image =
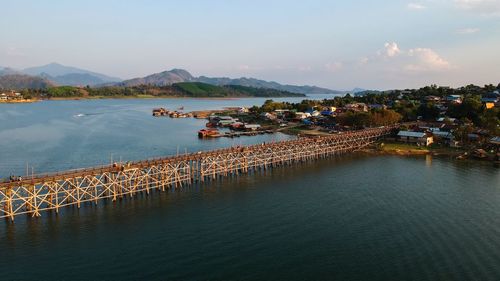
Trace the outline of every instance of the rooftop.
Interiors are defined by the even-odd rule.
[[[426,134],[422,132],[405,131],[400,131],[398,134],[398,136],[407,137],[415,137],[420,138],[425,137]]]

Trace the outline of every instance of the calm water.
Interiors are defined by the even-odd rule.
[[[12,174],[25,176],[27,164],[30,174],[32,166],[35,173],[92,166],[104,164],[109,164],[111,160],[135,160],[214,148],[234,145],[258,143],[265,141],[282,140],[290,137],[280,134],[232,139],[224,138],[209,140],[198,140],[197,131],[205,126],[206,120],[187,119],[154,118],[150,115],[152,108],[161,106],[171,109],[176,109],[183,106],[185,111],[208,109],[218,109],[228,106],[245,106],[262,105],[266,99],[254,98],[228,100],[190,99],[107,100],[55,101],[46,101],[30,104],[0,104],[0,177],[7,177]],[[303,98],[282,98],[274,100],[299,101]],[[317,98],[325,97],[318,94]]]
[[[135,198],[79,209],[67,208],[58,216],[46,214],[40,219],[18,218],[15,224],[0,222],[0,280],[111,280],[406,280],[500,280],[500,174],[498,168],[478,163],[463,163],[434,158],[351,155],[290,168],[279,168],[265,174],[252,175],[216,182],[211,185]],[[1,118],[15,118],[0,129],[2,168],[18,162],[13,155],[22,155],[23,161],[36,157],[38,165],[55,169],[70,167],[83,160],[90,164],[98,162],[92,157],[107,152],[130,158],[141,158],[175,152],[180,144],[192,149],[230,145],[232,140],[200,142],[187,130],[198,129],[200,121],[149,118],[150,106],[173,102],[164,101],[100,101],[41,103],[27,110],[14,107],[0,111]],[[28,126],[47,129],[40,138]],[[74,119],[73,114],[93,112],[99,114]],[[213,101],[193,101],[193,107],[199,106]],[[92,132],[87,138],[83,128],[92,128]],[[242,142],[263,141],[241,138]],[[181,101],[186,108],[187,101]]]

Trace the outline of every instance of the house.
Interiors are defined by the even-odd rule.
[[[487,109],[491,109],[495,107],[496,105],[495,103],[487,102],[485,104],[485,108]]]
[[[429,134],[422,132],[404,131],[400,131],[397,136],[400,141],[408,143],[416,143],[422,145],[428,146],[433,143],[434,140],[432,134]]]
[[[319,113],[323,116],[333,116],[331,117],[335,116],[335,111],[325,110],[324,110]]]
[[[8,99],[8,95],[4,93],[3,93],[1,94],[0,95],[0,100],[7,100]]]
[[[317,117],[321,115],[321,112],[314,110],[316,111],[314,111],[310,113],[312,115],[310,116]]]
[[[244,127],[245,130],[248,131],[255,131],[259,129],[260,129],[261,126],[258,124],[245,124]]]
[[[301,119],[305,119],[311,116],[309,113],[300,112],[296,112],[296,114],[295,112],[296,118]]]
[[[217,116],[213,115],[209,117],[209,123],[211,123],[217,126],[229,126],[234,123],[238,121],[237,120],[230,116]]]
[[[249,109],[245,107],[239,107],[237,111],[239,115],[240,114],[245,114],[249,113]]]
[[[430,96],[426,96],[424,99],[425,101],[429,101],[436,102],[440,101],[440,97],[435,96],[431,95]]]
[[[230,120],[219,120],[217,123],[217,125],[222,127],[229,126],[236,122],[236,120],[232,119]]]
[[[456,120],[456,118],[444,117],[439,117],[438,119],[437,117],[437,122],[444,122],[448,120],[449,122],[454,123]]]
[[[274,113],[265,112],[261,114],[261,118],[262,117],[269,120],[276,120],[278,118],[277,115],[273,114]]]
[[[453,103],[462,103],[462,97],[459,95],[449,95],[446,97],[446,101]]]
[[[496,105],[497,107],[500,102],[500,94],[497,90],[493,92],[482,96],[481,100],[485,105],[486,109],[490,109],[495,107]]]
[[[366,104],[362,103],[351,103],[353,104],[348,104],[345,106],[346,110],[349,110],[359,112],[367,112],[368,110],[368,108]]]
[[[496,136],[492,138],[489,141],[490,143],[495,145],[500,146],[500,136]]]
[[[244,126],[245,124],[241,122],[236,122],[230,125],[230,127],[231,129],[236,130],[240,130],[244,129]]]
[[[387,109],[387,106],[382,104],[369,104],[368,107],[370,109],[374,109],[383,110]]]
[[[450,144],[450,145],[453,143],[454,139],[454,137],[452,133],[447,131],[441,131],[437,130],[439,131],[432,131],[432,134],[434,138],[434,141],[442,141],[443,143]]]

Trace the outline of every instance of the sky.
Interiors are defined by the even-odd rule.
[[[135,0],[75,0],[71,1],[55,0],[0,0],[0,66],[20,69],[54,62],[86,69],[125,79],[139,77],[174,68],[184,68],[196,76],[251,77],[298,85],[315,85],[332,89],[347,90],[355,87],[374,89],[414,88],[432,84],[456,87],[472,83],[480,85],[500,83],[500,0],[422,0],[418,1],[392,0],[312,0],[304,1],[282,0]]]

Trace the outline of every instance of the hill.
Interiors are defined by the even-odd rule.
[[[198,82],[182,82],[167,86],[160,86],[144,85],[128,87],[114,86],[108,86],[95,88],[87,87],[83,88],[70,86],[65,86],[51,87],[43,91],[31,91],[31,94],[36,97],[63,98],[86,97],[301,97],[305,95],[270,89],[262,89],[240,86],[226,86],[222,87]]]
[[[22,74],[22,73],[12,68],[4,67],[0,67],[0,76],[9,75],[18,74]]]
[[[302,94],[293,93],[285,91],[263,88],[258,88],[235,85],[219,86],[198,82],[184,82],[178,83],[172,85],[173,88],[181,92],[186,96],[197,97],[295,97],[302,97],[306,95]]]
[[[19,90],[24,89],[45,89],[54,86],[51,82],[43,78],[20,74],[9,74],[5,75],[0,75],[0,89],[6,90],[13,89]]]
[[[18,71],[13,69],[0,67],[0,75],[15,74],[25,74],[43,78],[57,85],[102,87],[116,86],[117,87],[134,87],[142,85],[161,86],[170,86],[177,83],[188,82],[199,82],[216,86],[227,86],[232,85],[263,89],[264,88],[293,93],[308,94],[345,94],[345,92],[332,90],[314,86],[301,86],[281,84],[273,81],[268,81],[245,77],[234,79],[226,77],[209,77],[205,76],[195,77],[185,70],[181,69],[174,69],[153,74],[143,77],[122,81],[118,78],[112,77],[102,74],[86,70],[54,63],[51,63],[46,65],[28,68]],[[27,85],[22,88],[29,87]]]
[[[51,63],[46,65],[28,68],[22,70],[23,73],[34,76],[40,76],[49,80],[59,85],[64,85],[83,86],[88,85],[93,86],[101,84],[113,82],[117,82],[121,81],[121,79],[90,71],[73,67],[67,66],[62,65],[57,63]]]
[[[196,97],[226,97],[231,95],[230,89],[225,88],[208,84],[197,82],[184,82],[180,83],[172,84],[172,87],[187,96]]]
[[[258,80],[260,79],[242,77],[242,78],[233,79],[225,77],[219,78],[211,78],[204,76],[200,76],[195,80],[201,82],[216,85],[235,85],[251,87],[272,89],[285,91],[304,94],[342,94],[345,92],[332,90],[324,88],[313,86],[307,86],[285,85],[272,81]]]
[[[134,86],[145,85],[164,86],[171,85],[175,83],[195,81],[194,77],[188,72],[184,70],[180,69],[172,69],[174,70],[166,71],[146,76],[146,77],[132,79],[123,81],[114,85],[119,86],[124,86],[129,87]]]
[[[218,86],[235,85],[256,88],[264,88],[295,93],[306,94],[342,94],[345,92],[327,89],[314,86],[305,86],[285,85],[275,82],[243,77],[236,79],[227,78],[227,77],[212,78],[204,76],[196,77],[192,76],[188,71],[180,69],[175,69],[154,74],[141,78],[136,78],[116,83],[117,86],[128,86],[149,85],[162,86],[171,85],[175,83],[188,82],[199,82]]]

